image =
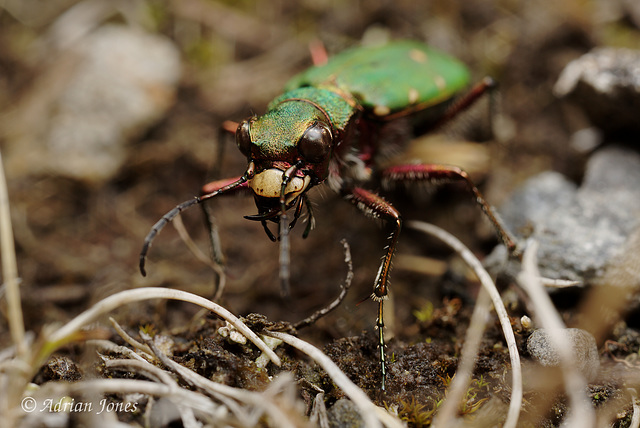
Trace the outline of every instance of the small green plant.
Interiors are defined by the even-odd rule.
[[[412,313],[415,318],[420,322],[426,322],[430,321],[433,317],[434,310],[434,306],[432,302],[426,301],[420,308],[413,311]]]
[[[432,406],[428,406],[425,404],[417,402],[413,396],[410,401],[401,401],[401,406],[398,412],[398,416],[404,421],[410,424],[410,426],[421,427],[425,427],[431,425],[434,414],[438,406],[435,402]]]

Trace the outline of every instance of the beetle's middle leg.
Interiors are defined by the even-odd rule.
[[[345,197],[364,213],[369,216],[376,218],[380,218],[390,223],[393,229],[389,239],[389,243],[376,277],[372,298],[378,302],[378,314],[376,325],[378,332],[380,359],[382,376],[381,385],[382,390],[386,390],[386,365],[384,331],[383,302],[387,298],[389,282],[388,282],[392,259],[397,245],[398,239],[402,225],[402,219],[400,214],[396,208],[380,196],[372,192],[359,188],[355,188],[345,192]]]
[[[461,181],[465,183],[468,191],[474,195],[477,204],[488,219],[492,224],[501,240],[507,248],[510,255],[519,257],[520,253],[515,240],[499,218],[493,209],[470,178],[467,172],[458,167],[438,164],[410,164],[389,167],[381,172],[381,176],[383,183],[387,184],[400,181],[423,181],[436,183]]]

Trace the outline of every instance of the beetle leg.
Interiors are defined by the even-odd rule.
[[[521,257],[515,240],[486,200],[480,191],[471,180],[467,172],[457,167],[437,164],[417,164],[413,165],[401,165],[390,167],[381,172],[383,182],[412,181],[443,182],[452,182],[461,181],[465,183],[468,191],[474,195],[477,204],[494,227],[498,235],[508,250],[511,255]]]
[[[296,208],[294,213],[294,217],[289,226],[290,231],[295,225],[301,214],[304,202],[304,200],[302,197],[298,197],[298,198],[296,202]]]
[[[307,238],[310,232],[315,226],[315,218],[314,216],[312,207],[310,202],[306,194],[302,195],[304,199],[305,204],[307,209],[308,217],[307,224],[303,233],[303,239]]]
[[[402,219],[400,214],[395,207],[378,195],[372,192],[359,188],[355,188],[346,194],[346,198],[356,205],[356,207],[369,216],[385,220],[392,224],[393,230],[389,238],[389,243],[376,277],[372,298],[378,302],[378,315],[376,323],[378,334],[381,369],[382,374],[381,389],[386,390],[386,365],[384,331],[383,302],[387,298],[389,282],[388,281],[392,260],[397,244],[399,235],[402,225]]]
[[[309,44],[309,49],[313,65],[316,66],[322,66],[328,62],[328,54],[326,48],[324,44],[321,40],[317,39],[313,39]]]
[[[151,229],[145,239],[140,253],[139,268],[142,275],[146,276],[145,264],[146,260],[146,256],[154,238],[164,227],[183,211],[212,197],[225,194],[235,193],[247,189],[247,182],[252,170],[251,164],[244,176],[238,178],[218,181],[215,187],[212,183],[204,188],[209,190],[209,193],[193,198],[178,205],[163,216]]]
[[[266,220],[261,220],[261,223],[267,235],[272,242],[276,242],[277,238],[276,237],[270,230],[267,224]]]
[[[497,84],[493,78],[487,76],[477,83],[464,95],[456,100],[449,106],[438,120],[433,127],[434,129],[440,127],[474,104],[483,96],[488,92],[491,94],[497,87]],[[492,116],[492,101],[490,98],[490,116]]]

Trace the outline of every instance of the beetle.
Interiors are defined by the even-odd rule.
[[[450,56],[417,41],[402,40],[376,46],[354,48],[340,53],[323,64],[313,66],[290,80],[283,93],[270,102],[264,115],[249,117],[238,124],[235,133],[237,147],[247,159],[248,165],[242,176],[213,182],[204,186],[202,195],[181,203],[162,217],[151,229],[145,240],[140,256],[140,271],[145,276],[145,261],[148,250],[157,233],[183,210],[217,196],[245,193],[253,195],[259,213],[244,218],[260,222],[271,241],[280,241],[280,276],[283,292],[289,288],[289,233],[306,207],[310,217],[303,236],[307,236],[314,223],[306,193],[313,187],[325,184],[370,217],[379,218],[391,225],[392,232],[375,279],[372,297],[378,304],[377,322],[382,391],[386,388],[386,366],[384,332],[383,303],[388,293],[391,264],[402,226],[402,216],[394,206],[369,188],[377,183],[461,181],[465,184],[511,254],[517,254],[516,241],[505,228],[467,173],[458,167],[438,164],[409,164],[381,168],[377,162],[382,142],[380,136],[386,125],[402,119],[413,120],[422,131],[433,130],[467,108],[494,86],[494,82],[487,77],[460,96],[469,85],[470,73],[465,65]],[[274,234],[269,227],[269,222],[276,223],[278,231]]]

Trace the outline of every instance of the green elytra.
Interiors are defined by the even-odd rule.
[[[470,75],[466,66],[454,58],[419,42],[406,40],[394,42],[378,46],[353,48],[334,56],[324,65],[312,67],[292,78],[285,86],[285,92],[270,102],[264,115],[251,121],[252,158],[257,161],[264,159],[270,162],[277,159],[291,163],[299,156],[296,147],[302,135],[314,121],[328,119],[335,133],[342,134],[360,112],[369,120],[389,121],[395,117],[429,109],[444,104],[469,85]],[[312,179],[315,185],[327,178],[329,163],[308,166],[307,171],[313,172]]]
[[[285,91],[303,87],[327,88],[331,90],[335,88],[344,93],[351,94],[364,109],[372,111],[376,116],[381,117],[411,108],[427,108],[447,100],[468,86],[470,77],[467,67],[457,59],[416,41],[397,41],[382,46],[360,47],[345,51],[330,59],[327,64],[310,68],[291,79],[285,87]]]
[[[259,213],[245,218],[261,222],[270,240],[280,240],[280,275],[283,291],[288,291],[289,275],[289,230],[295,225],[305,205],[310,216],[304,237],[315,224],[306,194],[310,188],[325,182],[364,213],[387,221],[393,229],[374,283],[373,298],[379,302],[377,320],[382,378],[381,388],[385,390],[386,370],[383,312],[383,302],[388,292],[388,278],[402,223],[401,215],[392,205],[373,191],[366,189],[374,178],[389,182],[408,181],[463,181],[512,254],[516,254],[516,244],[466,173],[457,167],[434,164],[399,165],[381,169],[376,162],[378,147],[377,133],[387,123],[402,117],[414,117],[413,112],[437,124],[452,117],[469,106],[493,84],[490,80],[483,81],[457,103],[450,103],[469,83],[469,71],[461,62],[421,43],[412,41],[399,41],[380,46],[355,48],[334,56],[324,65],[312,67],[291,79],[282,94],[270,102],[264,115],[250,117],[239,124],[235,133],[237,145],[248,161],[247,169],[242,176],[209,183],[203,187],[203,195],[180,204],[163,216],[152,228],[146,238],[140,256],[140,269],[143,274],[146,254],[157,233],[183,210],[213,197],[244,192],[253,194]],[[278,232],[275,236],[267,226],[268,221],[278,223]],[[294,208],[294,214],[290,223],[288,210]]]

